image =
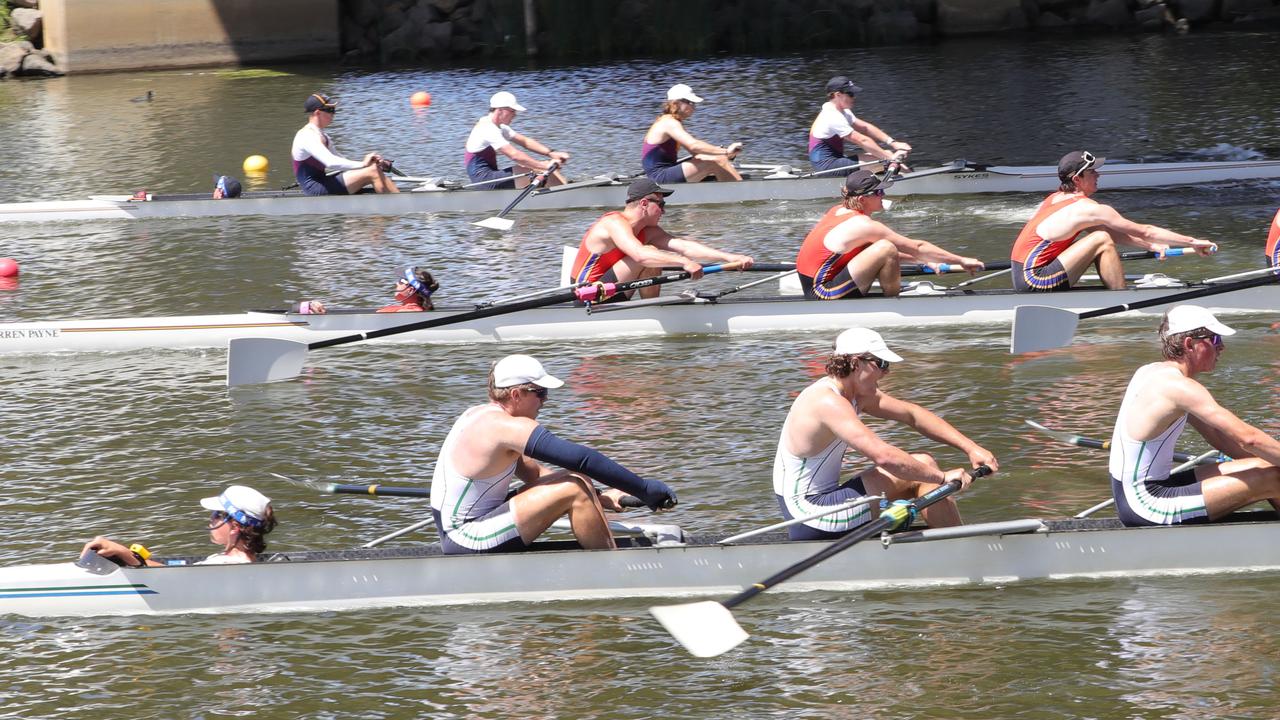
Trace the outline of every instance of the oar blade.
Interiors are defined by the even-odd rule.
[[[1076,313],[1059,308],[1036,305],[1020,305],[1016,307],[1012,330],[1010,353],[1019,354],[1059,348],[1071,344],[1079,319]]]
[[[308,344],[294,341],[268,338],[234,338],[229,341],[227,365],[227,387],[283,381],[294,378],[301,372],[308,354]]]
[[[705,658],[719,656],[739,645],[749,637],[737,622],[730,610],[718,601],[703,601],[694,603],[650,607],[649,611],[680,644],[692,655]]]
[[[505,232],[511,229],[515,224],[513,220],[495,216],[473,223],[472,225]]]

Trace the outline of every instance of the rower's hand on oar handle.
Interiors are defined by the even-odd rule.
[[[978,272],[985,270],[985,263],[980,259],[969,257],[961,257],[959,265],[971,276],[975,276]]]
[[[1216,244],[1210,241],[1198,239],[1193,239],[1191,246],[1198,255],[1206,257],[1217,252],[1218,248]]]
[[[566,152],[555,150],[550,150],[547,157],[549,157],[560,165],[565,165],[570,160],[571,154]]]
[[[754,261],[753,257],[744,255],[734,255],[732,260],[722,264],[723,271],[731,271],[735,270],[740,271],[749,269],[754,266]]]
[[[673,509],[677,506],[678,501],[674,490],[668,487],[665,493],[656,506],[652,506],[651,509],[656,512],[668,511]]]
[[[949,483],[953,481],[959,482],[960,486],[958,492],[962,492],[967,489],[975,479],[992,474],[995,471],[989,466],[984,464],[974,468],[956,468],[945,473],[944,478],[944,483]]]
[[[682,271],[689,273],[691,279],[697,280],[703,277],[704,272],[701,264],[692,260],[687,260],[681,265]]]
[[[731,160],[736,158],[743,148],[743,143],[739,142],[734,142],[726,147],[726,155]]]
[[[901,153],[901,158],[905,159],[906,155],[913,150],[912,146],[908,143],[903,141],[892,140],[887,144],[898,153]]]
[[[997,458],[991,452],[980,446],[975,446],[968,454],[968,458],[972,466],[975,470],[983,467],[987,467],[989,473],[999,472],[999,464]]]

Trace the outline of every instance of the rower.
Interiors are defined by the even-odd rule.
[[[658,183],[698,182],[712,176],[719,181],[741,181],[742,177],[732,163],[742,149],[742,143],[734,142],[724,148],[695,138],[684,127],[683,122],[693,114],[696,104],[704,100],[693,92],[689,85],[681,83],[669,88],[662,111],[645,134],[642,149],[642,165],[646,176]],[[677,163],[677,146],[692,154],[692,158]]]
[[[1278,210],[1272,221],[1264,252],[1267,260],[1268,266],[1273,267],[1280,267],[1280,210]]]
[[[304,107],[309,116],[308,123],[295,134],[291,153],[296,180],[306,195],[343,195],[355,193],[367,185],[371,185],[377,193],[395,193],[399,190],[386,174],[392,163],[376,153],[367,154],[362,161],[350,160],[336,154],[332,141],[324,131],[333,121],[337,104],[326,96],[316,93],[307,98]],[[341,171],[332,175],[326,174],[331,169]]]
[[[427,270],[417,267],[405,268],[402,277],[398,279],[395,288],[395,304],[387,305],[376,311],[380,313],[397,312],[416,312],[429,311],[433,309],[433,304],[430,298],[433,293],[439,289],[439,285]]]
[[[1195,305],[1179,305],[1165,312],[1159,331],[1163,361],[1144,365],[1133,374],[1119,410],[1111,442],[1110,475],[1118,516],[1127,526],[1189,524],[1215,521],[1244,506],[1264,500],[1280,511],[1280,442],[1218,404],[1209,391],[1195,379],[1197,375],[1215,370],[1224,348],[1224,338],[1236,334],[1207,310]],[[1171,475],[1176,440],[1189,422],[1212,447],[1235,460],[1194,467]]]
[[[886,502],[917,499],[946,482],[959,479],[964,489],[972,482],[964,467],[943,471],[929,453],[908,453],[884,441],[860,420],[862,413],[906,424],[925,436],[964,451],[973,468],[985,464],[998,471],[997,458],[932,412],[916,404],[893,397],[877,386],[888,373],[892,364],[902,360],[873,329],[852,327],[840,334],[825,365],[826,375],[802,390],[790,408],[780,435],[773,468],[773,489],[783,515],[787,520],[819,513],[822,509],[868,495],[884,495]],[[790,526],[789,531],[792,540],[821,540],[838,538],[880,514],[864,504],[854,508]],[[962,524],[956,502],[949,497],[923,511],[924,520],[933,528]],[[873,465],[841,484],[840,475],[843,455],[850,445]]]
[[[1123,267],[1117,248],[1117,244],[1130,244],[1160,253],[1172,246],[1192,247],[1200,255],[1208,255],[1217,249],[1215,244],[1152,225],[1139,224],[1127,219],[1111,207],[1094,201],[1091,197],[1098,189],[1099,177],[1098,169],[1106,160],[1087,151],[1074,151],[1063,156],[1058,165],[1059,189],[1043,200],[1014,243],[1011,255],[1011,275],[1014,289],[1020,292],[1037,292],[1067,290],[1074,286],[1092,264],[1107,289],[1123,289],[1125,285]]]
[[[672,236],[658,224],[664,213],[666,199],[673,191],[662,187],[649,178],[640,178],[629,184],[624,209],[605,213],[585,232],[572,268],[573,283],[625,282],[659,275],[663,266],[678,265],[695,279],[702,276],[701,262],[742,263],[743,268],[749,268],[754,261],[750,256],[727,253],[688,238]],[[661,288],[655,287],[641,289],[641,297],[658,297]],[[631,293],[620,293],[605,302],[628,299]]]
[[[872,283],[878,280],[885,297],[897,296],[901,290],[901,262],[905,260],[924,263],[937,271],[942,263],[959,265],[972,274],[985,267],[980,260],[955,254],[931,243],[902,236],[869,216],[884,207],[884,190],[890,185],[866,169],[859,169],[848,175],[841,189],[842,202],[830,208],[807,235],[797,256],[796,269],[805,297],[824,300],[862,297],[870,291]]]
[[[548,170],[554,162],[562,166],[570,160],[570,153],[552,149],[542,142],[514,131],[510,125],[518,112],[524,112],[526,108],[517,103],[515,96],[509,92],[503,91],[492,95],[489,104],[489,112],[476,122],[465,144],[465,167],[471,182],[478,183]],[[527,176],[485,184],[485,189],[506,189],[526,187],[532,180]],[[512,168],[498,169],[497,162],[498,151],[517,164]],[[547,179],[550,186],[567,182],[558,170]],[[517,147],[549,157],[547,161],[535,159]]]
[[[862,89],[845,76],[835,76],[826,83],[827,100],[811,126],[808,145],[809,160],[816,171],[834,170],[829,175],[846,175],[853,170],[859,161],[867,162],[878,159],[887,163],[893,161],[901,163],[912,149],[910,144],[894,139],[874,124],[856,117],[853,112],[855,96]],[[850,141],[864,152],[857,154],[857,160],[845,156],[844,141]],[[834,168],[849,168],[844,171],[835,171]]]
[[[265,536],[276,527],[276,519],[268,497],[253,489],[242,485],[231,485],[218,496],[203,498],[200,503],[210,514],[208,525],[211,541],[223,549],[194,564],[202,565],[251,563],[266,549]],[[81,556],[93,552],[123,566],[162,566],[143,545],[135,544],[127,547],[120,543],[100,535],[84,545]]]
[[[470,407],[457,419],[443,442],[432,480],[431,505],[445,554],[523,551],[561,516],[568,514],[575,537],[584,549],[616,548],[603,510],[620,510],[624,494],[632,494],[655,511],[676,506],[675,492],[661,481],[642,478],[592,449],[560,439],[536,421],[550,391],[565,383],[547,373],[539,361],[527,355],[509,355],[492,366],[488,381],[489,404]],[[520,479],[526,484],[513,495],[508,493],[513,479]],[[614,490],[598,493],[591,480],[610,485]],[[538,461],[573,469],[549,469]]]
[[[242,185],[236,178],[225,175],[215,176],[215,187],[212,195],[213,199],[229,199],[241,197],[242,192]]]

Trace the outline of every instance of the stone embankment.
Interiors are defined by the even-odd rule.
[[[509,57],[538,56],[579,59],[728,52],[764,52],[922,42],[969,34],[1011,32],[1187,32],[1202,28],[1280,25],[1280,0],[610,0],[341,0],[341,36],[344,59],[353,62],[396,63],[469,57]]]
[[[38,0],[0,0],[0,80],[9,77],[46,77],[62,75],[51,56],[42,49],[43,16],[38,8]]]

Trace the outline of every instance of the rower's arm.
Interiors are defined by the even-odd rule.
[[[1178,408],[1187,412],[1192,426],[1216,449],[1234,458],[1257,457],[1280,467],[1280,442],[1261,430],[1245,422],[1229,410],[1221,406],[1203,386],[1190,379],[1170,387],[1169,398]]]
[[[351,160],[332,152],[323,142],[317,133],[306,133],[303,138],[302,149],[317,160],[324,164],[327,169],[344,171],[362,168],[366,165],[363,161]]]
[[[665,123],[663,128],[668,135],[675,140],[677,144],[694,154],[717,155],[729,155],[729,149],[699,140],[693,136],[678,121],[673,120]]]
[[[662,267],[670,265],[678,265],[687,270],[691,268],[693,264],[689,258],[666,249],[672,237],[659,227],[652,227],[642,231],[650,234],[649,243],[642,243],[632,233],[627,222],[615,216],[607,226],[612,242],[628,256],[646,267]]]
[[[1213,247],[1213,243],[1188,236],[1154,225],[1137,223],[1129,220],[1109,206],[1094,202],[1082,209],[1082,217],[1124,234],[1134,244],[1147,249],[1159,251],[1168,246],[1181,246],[1207,250]]]
[[[906,479],[937,483],[945,482],[944,473],[917,460],[908,453],[890,444],[882,439],[862,422],[847,401],[833,393],[831,397],[822,397],[817,404],[817,410],[823,423],[837,436],[875,465],[896,476]]]
[[[754,260],[749,256],[724,252],[699,242],[686,238],[668,237],[665,242],[668,249],[686,258],[690,258],[705,262],[735,263],[739,262],[743,263],[743,269],[749,268]]]
[[[674,491],[661,481],[642,478],[594,449],[560,439],[540,425],[530,436],[524,450],[524,455],[576,472],[637,497],[653,510],[673,508],[676,503]]]
[[[513,141],[501,147],[498,151],[505,155],[513,161],[521,165],[539,170],[547,170],[550,166],[550,161],[537,160],[528,154],[515,147],[516,143],[524,137],[518,134],[513,134],[511,140]]]
[[[896,421],[909,426],[928,438],[951,446],[963,452],[968,456],[974,467],[983,464],[989,465],[993,471],[998,471],[998,463],[994,455],[965,435],[935,413],[917,404],[902,400],[883,392],[879,391],[874,402],[868,407],[864,407],[864,411],[875,416]]]
[[[881,143],[891,144],[891,138],[876,126],[859,118],[852,124],[852,132],[844,138],[862,147],[869,154],[883,160],[890,160],[894,158],[894,153],[881,147]]]

